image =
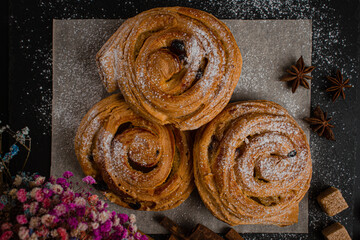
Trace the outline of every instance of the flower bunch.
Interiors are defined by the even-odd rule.
[[[85,239],[120,239],[147,240],[148,238],[137,231],[135,215],[129,215],[108,211],[108,204],[95,195],[88,191],[90,185],[97,183],[92,177],[88,176],[82,179],[88,187],[79,191],[74,191],[74,186],[79,184],[69,180],[73,176],[72,172],[67,171],[59,178],[50,177],[47,181],[44,176],[20,174],[15,177],[11,187],[0,198],[0,240],[17,238],[22,239],[60,239],[64,240]]]

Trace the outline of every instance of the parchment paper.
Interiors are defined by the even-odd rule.
[[[52,155],[51,174],[58,177],[66,170],[74,172],[76,177],[73,181],[81,181],[83,174],[75,156],[73,142],[77,128],[82,118],[89,109],[97,102],[108,95],[101,83],[95,63],[95,56],[97,52],[106,41],[119,27],[123,20],[92,20],[54,20],[53,25],[53,95],[52,118]],[[300,86],[294,95],[287,83],[278,81],[285,72],[286,68],[292,64],[302,55],[307,66],[311,63],[312,35],[311,20],[224,20],[234,35],[242,53],[243,61],[243,67],[240,79],[232,97],[232,101],[240,100],[263,99],[275,101],[285,107],[297,120],[309,137],[309,130],[301,119],[310,114],[310,91]],[[222,232],[228,225],[216,219],[206,208],[195,190],[190,197],[176,209],[160,212],[143,212],[126,209],[110,203],[110,208],[119,212],[136,213],[138,221],[138,227],[143,231],[150,234],[168,233],[157,221],[158,216],[166,215],[189,230],[199,222],[217,232]],[[308,200],[307,195],[300,204],[299,223],[288,227],[282,227],[262,225],[246,225],[234,227],[238,232],[285,233],[308,233]]]

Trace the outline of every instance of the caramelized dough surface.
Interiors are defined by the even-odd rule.
[[[225,24],[210,14],[199,10],[183,7],[153,8],[125,21],[106,43],[97,54],[96,58],[100,75],[104,85],[109,92],[113,92],[119,87],[126,100],[133,110],[145,118],[163,125],[172,124],[181,130],[189,130],[196,129],[212,120],[228,103],[240,77],[242,62],[240,51],[232,34]]]
[[[310,149],[304,132],[296,122],[282,106],[269,101],[245,101],[230,104],[213,120],[197,132],[194,148],[194,166],[195,182],[201,197],[208,209],[219,219],[231,225],[248,224],[274,224],[283,226],[293,224],[298,221],[299,203],[309,188],[312,171]]]
[[[93,176],[99,182],[104,181],[108,189],[104,193],[109,199],[121,206],[138,210],[146,210],[157,211],[171,209],[181,204],[190,194],[194,187],[191,153],[189,146],[189,138],[188,133],[183,132],[171,126],[163,126],[149,121],[135,114],[119,94],[114,94],[95,104],[83,118],[78,129],[75,140],[75,149],[77,158],[85,174]]]

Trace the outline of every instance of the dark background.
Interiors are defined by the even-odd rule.
[[[242,234],[245,239],[322,239],[321,232],[323,228],[336,221],[344,225],[354,239],[360,239],[360,180],[355,173],[360,172],[360,162],[356,157],[356,150],[360,150],[360,136],[356,134],[360,109],[360,103],[355,94],[359,89],[359,51],[360,47],[359,30],[359,21],[360,5],[358,1],[271,1],[267,3],[259,0],[249,1],[162,1],[46,1],[14,0],[9,2],[1,0],[1,30],[3,43],[0,47],[1,54],[0,115],[1,125],[8,124],[14,129],[20,129],[25,126],[29,127],[33,145],[29,163],[25,170],[48,175],[50,170],[51,118],[52,76],[52,19],[107,18],[128,18],[150,8],[161,6],[185,6],[197,8],[211,13],[221,19],[313,19],[313,43],[312,64],[317,67],[312,74],[312,110],[318,105],[333,118],[334,130],[336,141],[332,142],[311,133],[311,141],[313,161],[313,178],[309,196],[309,234]],[[329,217],[321,211],[316,202],[316,195],[329,186],[335,186],[341,190],[350,208],[334,217]],[[336,69],[340,69],[346,78],[350,78],[350,82],[355,87],[346,91],[346,101],[340,99],[334,103],[331,102],[331,94],[324,92],[330,85],[325,76],[335,74]],[[14,158],[12,168],[17,170],[20,165]],[[156,236],[156,239],[165,239],[165,236]],[[141,228],[141,219],[138,224]]]

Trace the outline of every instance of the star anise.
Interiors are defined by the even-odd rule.
[[[327,139],[332,140],[334,141],[335,139],[333,132],[331,128],[335,128],[334,127],[333,125],[328,122],[330,122],[332,118],[327,119],[327,113],[322,111],[318,105],[313,112],[313,117],[311,118],[305,118],[304,120],[308,122],[315,133],[316,131],[319,136],[320,136],[324,135]]]
[[[335,85],[331,87],[326,89],[326,92],[335,92],[335,95],[334,93],[333,97],[332,101],[335,102],[340,95],[341,94],[344,100],[345,98],[345,94],[344,92],[345,88],[351,88],[352,86],[347,83],[349,83],[349,79],[343,81],[343,76],[340,71],[341,70],[337,70],[336,74],[336,78],[329,76],[327,76],[327,78],[330,82],[334,84]]]
[[[290,75],[287,75],[281,78],[281,82],[282,81],[288,82],[293,81],[292,86],[292,92],[294,93],[300,84],[306,88],[309,89],[309,85],[306,79],[312,80],[311,79],[313,78],[311,76],[305,75],[311,73],[315,68],[314,66],[306,67],[305,66],[303,58],[301,56],[296,63],[297,64],[291,66],[291,69],[288,69],[287,72]]]

